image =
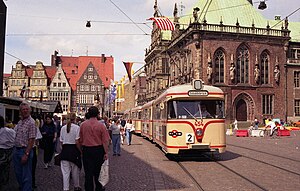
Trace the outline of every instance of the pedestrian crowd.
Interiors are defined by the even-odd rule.
[[[70,190],[70,179],[72,179],[73,187],[75,191],[81,190],[79,177],[82,167],[85,175],[84,185],[85,191],[98,191],[105,190],[104,186],[99,182],[99,178],[102,164],[107,160],[111,143],[112,145],[113,156],[121,156],[121,147],[125,142],[125,136],[127,145],[131,146],[132,134],[135,129],[131,119],[127,120],[115,117],[111,120],[106,117],[100,118],[100,113],[97,107],[93,106],[89,108],[84,120],[77,117],[75,113],[68,113],[64,120],[61,121],[57,116],[47,115],[44,118],[39,115],[31,115],[31,108],[27,103],[23,102],[19,107],[20,119],[16,125],[11,125],[0,116],[0,191],[8,189],[9,176],[11,163],[12,163],[20,191],[31,191],[37,188],[35,172],[38,158],[37,157],[39,149],[43,150],[43,158],[44,170],[49,169],[54,164],[59,165],[61,169],[63,180],[62,190]]]

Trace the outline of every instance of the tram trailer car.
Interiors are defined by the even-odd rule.
[[[132,122],[135,128],[135,129],[134,133],[137,134],[141,134],[142,127],[141,129],[142,123],[142,108],[141,106],[137,106],[139,107],[132,108],[131,112],[131,116]]]
[[[142,126],[141,135],[147,138],[151,141],[153,141],[153,105],[154,101],[150,101],[142,106]]]
[[[221,153],[225,152],[226,145],[224,107],[224,93],[220,88],[212,86],[204,85],[201,80],[194,80],[191,85],[186,84],[174,86],[169,88],[156,99],[146,104],[142,108],[143,115],[142,126],[142,135],[147,137],[151,140],[159,145],[166,154],[181,154],[189,151],[204,152],[217,152]],[[205,115],[205,107],[210,115]]]

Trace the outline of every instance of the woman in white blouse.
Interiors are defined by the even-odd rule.
[[[62,127],[61,132],[60,139],[62,146],[62,150],[60,154],[61,164],[61,169],[63,177],[63,190],[69,190],[70,172],[72,173],[72,177],[74,185],[74,190],[81,190],[79,183],[79,178],[80,170],[82,166],[81,159],[81,151],[79,143],[79,138],[80,127],[74,123],[76,123],[76,114],[74,113],[69,113],[67,116],[67,124]]]
[[[134,124],[133,126],[132,121],[133,120],[129,119],[126,124],[125,127],[125,129],[127,141],[128,146],[131,145],[132,138],[132,134],[134,130]]]

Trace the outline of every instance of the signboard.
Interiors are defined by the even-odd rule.
[[[120,98],[116,99],[116,102],[124,102],[125,100],[125,98]]]
[[[190,90],[189,92],[188,90],[188,95],[191,96],[208,96],[208,91],[202,90]]]

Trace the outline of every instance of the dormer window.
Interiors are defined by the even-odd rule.
[[[88,71],[92,72],[93,70],[92,66],[91,68],[88,68]]]

